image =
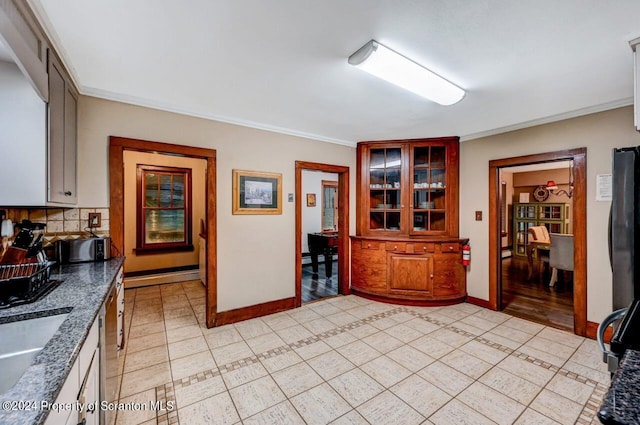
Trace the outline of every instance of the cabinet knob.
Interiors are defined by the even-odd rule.
[[[427,247],[425,245],[423,248],[424,251],[427,251]]]
[[[72,192],[70,191],[65,191],[64,194],[66,196],[72,196]]]
[[[434,275],[432,274],[430,274],[430,278],[433,279],[434,277]]]
[[[371,244],[367,244],[367,248],[370,248],[371,246]]]
[[[397,245],[394,245],[394,250],[397,250]]]
[[[453,246],[450,246],[449,249],[452,250],[454,249]]]

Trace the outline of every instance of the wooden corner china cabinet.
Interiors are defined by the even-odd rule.
[[[461,261],[462,247],[469,240],[459,238],[459,141],[458,137],[361,142],[357,145],[357,236],[352,236],[352,292],[372,299],[410,305],[441,305],[462,302],[466,296],[466,273]]]

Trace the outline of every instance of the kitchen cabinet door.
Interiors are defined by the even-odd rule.
[[[49,127],[48,148],[49,157],[48,172],[48,202],[66,204],[77,204],[77,178],[76,173],[77,165],[77,96],[64,70],[51,53],[49,63],[49,88],[48,123]]]
[[[81,391],[81,396],[80,401],[85,407],[83,412],[81,412],[80,417],[84,419],[83,425],[98,425],[100,422],[100,411],[99,407],[100,399],[100,358],[99,360],[100,350],[98,346],[94,351],[94,355],[89,369],[86,374],[85,378],[84,387]]]
[[[388,274],[388,291],[392,294],[402,294],[411,295],[418,294],[421,296],[426,296],[431,295],[433,286],[433,258],[431,255],[419,254],[412,254],[408,255],[399,253],[389,253],[388,258],[387,272]]]
[[[359,142],[357,148],[357,226],[356,231],[358,235],[390,238],[403,237],[409,235],[421,237],[458,237],[458,229],[459,141],[457,137],[442,137],[422,139],[385,141]]]

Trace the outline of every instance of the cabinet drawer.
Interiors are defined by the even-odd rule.
[[[415,243],[413,244],[414,252],[416,253],[420,253],[427,252],[431,253],[435,252],[435,244],[433,243]]]
[[[386,251],[406,252],[407,246],[408,245],[404,242],[386,242],[385,247]]]
[[[361,241],[361,248],[364,249],[369,249],[378,250],[380,247],[380,242],[378,241],[363,241],[365,240]]]
[[[460,247],[458,243],[443,243],[440,245],[441,251],[441,253],[458,253],[459,251],[459,247]]]

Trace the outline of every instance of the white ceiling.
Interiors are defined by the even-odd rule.
[[[362,140],[457,135],[467,139],[633,103],[632,52],[627,41],[640,36],[640,0],[394,0],[326,0],[322,1],[266,0],[29,0],[84,94],[346,144]],[[382,81],[349,65],[346,58],[372,38],[422,64],[468,91],[466,97],[455,106],[440,106]]]

